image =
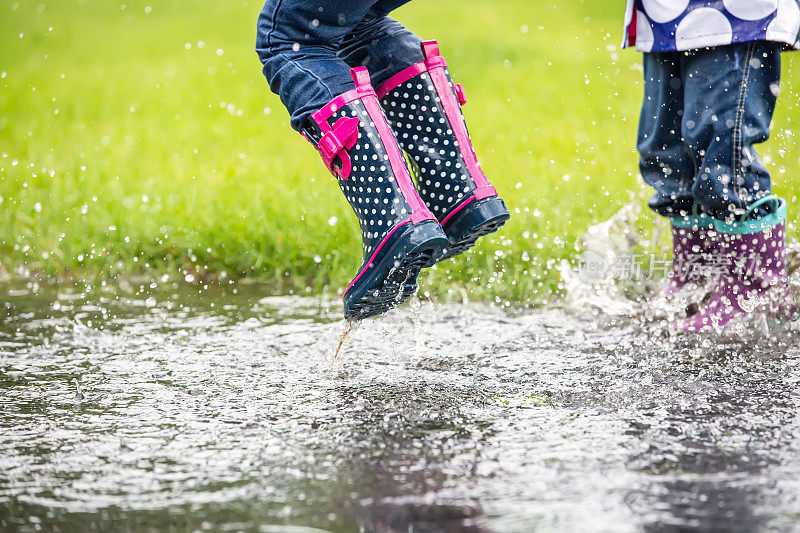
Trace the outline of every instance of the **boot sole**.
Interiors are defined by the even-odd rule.
[[[473,247],[479,238],[497,231],[510,217],[509,211],[500,197],[495,196],[476,201],[467,206],[451,220],[446,223],[443,228],[449,240],[449,244],[439,261],[443,261],[458,255]]]
[[[344,296],[344,317],[350,320],[360,320],[382,314],[408,300],[418,290],[417,277],[421,269],[429,267],[436,263],[444,250],[448,245],[448,241],[439,224],[434,221],[424,221],[417,224],[407,224],[392,241],[389,246],[384,248]]]

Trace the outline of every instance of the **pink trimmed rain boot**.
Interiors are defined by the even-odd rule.
[[[472,247],[481,236],[497,231],[509,218],[509,213],[503,201],[483,173],[474,151],[461,108],[466,102],[463,87],[451,79],[445,60],[440,56],[437,41],[426,41],[421,44],[425,60],[394,75],[379,88],[378,95],[401,146],[410,157],[416,169],[419,194],[440,222],[450,242],[441,260],[457,255]]]
[[[360,222],[363,244],[363,262],[355,278],[346,289],[343,297],[345,318],[358,320],[383,313],[407,300],[417,289],[417,275],[421,269],[434,265],[449,242],[438,222],[417,193],[405,160],[377,99],[365,67],[351,69],[356,88],[339,96],[311,116],[313,124],[306,136],[319,151],[328,169],[338,178],[338,183]]]

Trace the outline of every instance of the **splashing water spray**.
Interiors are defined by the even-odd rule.
[[[340,338],[337,346],[333,354],[328,358],[330,362],[337,362],[339,354],[346,341],[348,337],[351,332],[358,328],[360,321],[349,319],[346,323],[346,328]]]

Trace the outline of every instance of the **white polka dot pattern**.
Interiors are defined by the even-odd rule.
[[[716,263],[724,268],[717,284],[705,304],[695,314],[679,325],[678,329],[693,332],[703,332],[721,328],[733,320],[755,309],[758,305],[762,305],[767,292],[784,282],[787,278],[786,245],[786,227],[785,220],[758,233],[748,234],[720,234]],[[775,308],[768,311],[780,311]]]
[[[424,72],[397,86],[384,97],[381,102],[401,146],[411,159],[415,168],[418,192],[427,206],[440,221],[445,217],[467,197],[477,187],[469,173],[458,143],[429,74]],[[455,92],[449,73],[445,70],[451,89]]]
[[[767,39],[774,41],[780,41],[788,35],[796,35],[800,34],[800,3],[796,0],[779,0],[776,18],[769,24],[767,31]]]
[[[764,18],[775,12],[778,6],[778,0],[763,0],[759,1],[749,0],[723,0],[723,4],[730,14],[740,19],[752,21],[759,20]]]
[[[680,51],[754,41],[770,41],[779,42],[800,49],[800,0],[628,0],[625,18],[625,35],[623,46],[636,46],[637,50],[648,52]]]
[[[655,22],[660,23],[665,23],[675,19],[683,13],[689,5],[689,0],[642,0],[644,10],[649,18]]]
[[[643,52],[651,52],[654,42],[654,36],[652,27],[646,16],[641,11],[637,11],[636,24],[637,34],[636,32],[637,48]]]
[[[731,43],[733,39],[733,29],[730,21],[723,13],[712,8],[699,8],[688,13],[679,23],[674,33],[677,50],[684,50],[702,47],[707,35],[715,35],[715,45],[726,45]]]
[[[379,134],[364,105],[359,99],[344,105],[327,120],[332,125],[345,116],[359,118],[359,135],[355,146],[347,151],[351,158],[352,169],[350,176],[346,179],[337,179],[346,198],[352,207],[357,217],[361,228],[363,241],[364,265],[381,242],[396,225],[410,216],[412,211],[401,192],[394,176],[387,152],[381,141]]]
[[[718,234],[705,227],[698,226],[687,228],[672,226],[673,256],[671,272],[662,293],[665,296],[673,295],[687,285],[691,283],[704,281],[708,274],[708,268],[713,261],[716,253]]]

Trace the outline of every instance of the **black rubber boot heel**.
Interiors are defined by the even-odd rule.
[[[439,261],[459,255],[473,246],[478,238],[497,231],[510,217],[509,211],[500,197],[494,196],[470,203],[445,224],[443,228],[449,240],[449,244]]]
[[[430,220],[414,224],[407,224],[390,237],[370,265],[363,270],[358,278],[345,294],[344,301],[344,314],[347,319],[359,320],[382,314],[408,300],[417,290],[417,276],[422,268],[430,267],[438,261],[442,252],[449,244],[448,239],[437,222]]]

